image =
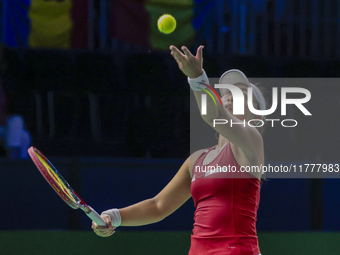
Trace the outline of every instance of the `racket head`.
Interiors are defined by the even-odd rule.
[[[74,209],[78,209],[82,205],[86,205],[84,201],[80,198],[68,183],[53,165],[39,150],[32,146],[27,150],[32,160],[40,172],[46,180],[55,191],[68,205]]]

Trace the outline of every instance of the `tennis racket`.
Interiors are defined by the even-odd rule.
[[[46,180],[50,185],[56,192],[71,208],[76,209],[80,209],[84,211],[88,217],[94,221],[97,225],[102,226],[106,226],[106,223],[97,212],[83,201],[72,188],[58,171],[52,164],[39,150],[32,146],[27,150],[32,160],[40,172]]]

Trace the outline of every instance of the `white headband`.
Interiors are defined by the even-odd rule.
[[[266,106],[265,99],[262,92],[261,91],[257,86],[249,82],[249,81],[245,74],[241,71],[237,69],[231,69],[222,74],[222,75],[219,80],[219,84],[237,84],[239,83],[244,84],[252,88],[253,93],[257,100],[259,104],[260,108],[260,110],[266,110]],[[220,88],[221,97],[222,96],[227,92],[227,88]],[[264,115],[263,118],[265,117]]]

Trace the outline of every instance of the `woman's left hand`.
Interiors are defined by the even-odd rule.
[[[171,54],[175,59],[180,69],[184,74],[190,78],[196,78],[200,76],[203,72],[203,53],[202,53],[204,46],[199,46],[197,50],[196,56],[192,55],[192,54],[188,49],[186,46],[182,46],[181,48],[184,53],[184,54],[176,47],[172,45],[170,46]]]

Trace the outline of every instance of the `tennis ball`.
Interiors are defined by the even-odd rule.
[[[175,30],[176,26],[176,21],[174,17],[172,15],[168,14],[163,14],[158,20],[158,27],[159,31],[165,34],[169,34],[173,32]]]

